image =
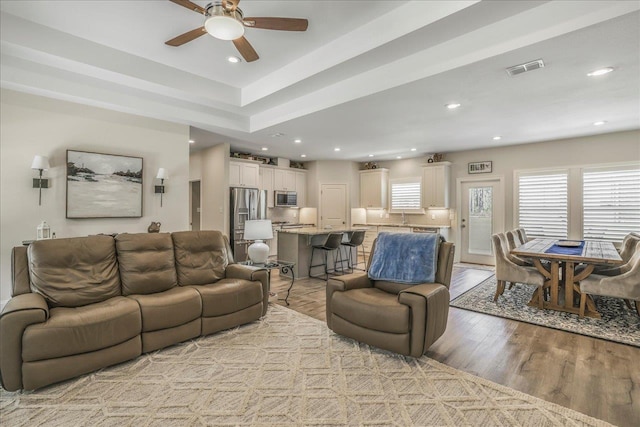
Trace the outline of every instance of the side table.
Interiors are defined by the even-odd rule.
[[[246,261],[238,262],[238,264],[264,268],[269,271],[269,278],[270,280],[271,270],[275,269],[279,269],[281,273],[285,275],[291,273],[291,281],[290,285],[287,290],[287,294],[285,298],[280,300],[285,302],[287,306],[289,306],[288,299],[295,280],[294,267],[296,263],[282,260],[268,260],[268,262],[263,264],[258,263],[254,263],[251,261]]]

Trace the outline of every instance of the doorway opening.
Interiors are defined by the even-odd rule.
[[[190,229],[193,231],[201,231],[201,181],[190,181],[189,203],[190,221]]]

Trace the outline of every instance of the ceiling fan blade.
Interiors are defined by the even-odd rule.
[[[169,0],[172,2],[181,6],[199,13],[204,14],[206,13],[205,9],[198,5],[188,0]]]
[[[239,0],[222,0],[222,7],[229,11],[235,11],[238,6],[238,3],[241,1]]]
[[[244,36],[237,39],[233,40],[235,46],[241,55],[242,55],[246,62],[252,62],[260,58],[247,39]]]
[[[182,45],[195,39],[207,33],[204,26],[190,31],[176,37],[170,40],[165,42],[166,45],[177,47]]]
[[[290,18],[266,17],[249,17],[244,19],[245,26],[253,28],[289,31],[306,31],[308,27],[308,19]]]

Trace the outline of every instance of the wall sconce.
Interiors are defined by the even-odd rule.
[[[39,188],[39,205],[41,205],[41,193],[42,188],[49,188],[48,179],[43,179],[42,176],[44,170],[48,170],[50,167],[48,157],[36,155],[33,160],[31,168],[39,171],[39,178],[33,178],[33,188]]]
[[[158,171],[156,178],[161,180],[161,185],[156,185],[155,188],[155,193],[161,195],[161,208],[163,205],[163,195],[165,192],[164,180],[169,178],[168,174],[165,168],[159,168]]]

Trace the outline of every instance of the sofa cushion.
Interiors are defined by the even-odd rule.
[[[410,312],[409,307],[398,302],[397,295],[388,293],[376,288],[362,288],[360,289],[353,289],[346,292],[334,292],[332,296],[331,307],[334,314],[351,323],[369,329],[392,333],[410,333]]]
[[[98,235],[86,237],[62,239],[42,240],[34,242],[28,247],[29,269],[31,281],[31,291],[42,294],[51,307],[77,307],[103,301],[121,294],[121,290],[114,239],[109,236]]]
[[[137,302],[126,297],[118,296],[108,300],[86,306],[72,308],[68,307],[60,307],[51,309],[49,318],[46,322],[27,327],[24,333],[22,343],[22,355],[23,361],[35,361],[85,353],[107,348],[124,342],[141,334],[141,321],[140,310]]]
[[[229,262],[230,257],[227,251],[227,246],[223,234],[218,231],[188,231],[186,232],[176,232],[172,233],[175,255],[176,267],[178,278],[178,282],[181,286],[190,285],[205,285],[213,283],[225,277],[225,270]]]
[[[147,332],[176,327],[187,323],[200,317],[202,312],[202,301],[200,295],[195,289],[187,287],[176,287],[163,292],[146,295],[132,295],[128,297],[138,302],[142,316],[142,331]]]
[[[116,247],[123,295],[156,293],[165,291],[177,285],[177,274],[176,276],[173,242],[170,233],[152,233],[126,234],[116,235]]]
[[[262,302],[263,296],[261,282],[227,278],[220,280],[216,283],[203,286],[192,286],[201,294],[203,306],[202,317],[211,317],[220,316],[236,312]]]

